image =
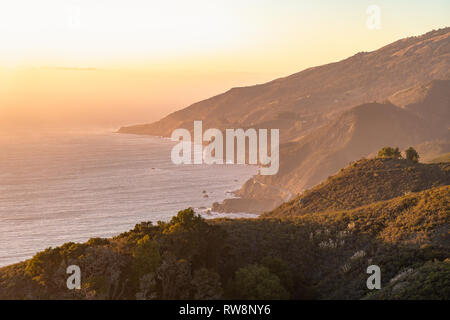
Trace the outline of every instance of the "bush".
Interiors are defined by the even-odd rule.
[[[158,244],[154,241],[150,240],[148,234],[139,240],[133,251],[134,264],[134,268],[139,278],[140,278],[146,274],[155,272],[158,267],[161,263],[161,257],[159,252],[159,248]]]
[[[419,159],[419,155],[418,153],[414,148],[410,147],[409,148],[405,150],[405,153],[406,159],[415,163],[417,163]]]
[[[289,299],[289,294],[286,289],[282,285],[278,276],[270,272],[269,268],[256,264],[239,269],[236,273],[234,283],[234,291],[237,296],[242,299],[260,300],[263,299]]]
[[[380,158],[391,158],[396,159],[401,158],[401,154],[398,147],[394,148],[390,147],[383,147],[378,153],[377,157]]]

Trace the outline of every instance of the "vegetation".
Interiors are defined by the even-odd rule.
[[[242,299],[289,299],[289,294],[287,291],[282,285],[279,277],[271,272],[267,267],[255,264],[241,268],[236,272],[233,286],[235,297]]]
[[[417,163],[419,160],[419,155],[417,151],[414,148],[410,147],[409,148],[405,150],[405,158],[410,161]]]
[[[410,268],[405,270],[394,277],[386,287],[381,290],[368,295],[367,299],[412,299],[416,300],[435,299],[440,299],[443,297],[450,297],[450,258],[443,261],[430,261],[421,266],[416,269]]]
[[[168,222],[161,222],[155,225],[149,222],[139,223],[134,229],[110,239],[94,238],[83,244],[69,243],[37,253],[32,259],[0,269],[0,299],[426,299],[450,299],[449,243],[448,238],[450,187],[448,183],[448,164],[424,165],[401,159],[373,159],[356,162],[305,195],[303,207],[297,205],[299,198],[258,219],[226,219],[204,220],[190,208],[180,212]],[[82,286],[80,290],[68,290],[66,286],[66,267],[74,264],[79,265],[82,272]],[[381,267],[382,289],[374,292],[366,288],[367,268],[372,263]],[[343,207],[333,206],[316,192],[330,199],[340,199]],[[412,186],[424,190],[417,192],[403,192]],[[352,183],[361,190],[347,189]]]
[[[398,147],[394,148],[390,147],[383,147],[378,153],[377,157],[382,158],[389,158],[396,159],[401,158],[401,154]]]
[[[264,217],[279,217],[296,216],[308,213],[327,211],[333,211],[356,208],[376,202],[386,200],[438,186],[450,185],[450,164],[446,163],[436,164],[427,164],[415,163],[402,159],[392,159],[378,158],[376,159],[363,159],[353,163],[322,183],[280,206],[271,212],[265,214]]]

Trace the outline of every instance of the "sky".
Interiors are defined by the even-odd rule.
[[[420,34],[450,25],[450,0],[368,1],[234,0],[223,1],[209,0],[169,0],[163,1],[141,0],[15,0],[0,2],[0,123],[28,125],[32,123],[117,125],[153,121],[173,111],[236,86],[251,85],[294,73],[306,68],[343,59],[360,51],[370,51],[404,37]],[[376,24],[372,19],[377,14]]]

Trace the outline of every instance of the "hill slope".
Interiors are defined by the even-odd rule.
[[[415,163],[402,159],[363,159],[352,164],[320,184],[298,196],[294,199],[282,205],[271,212],[265,214],[264,217],[285,217],[302,215],[308,213],[327,211],[335,211],[355,208],[376,202],[386,200],[438,186],[450,185],[450,164],[425,164]]]
[[[372,52],[363,52],[341,61],[307,69],[298,73],[263,84],[232,89],[222,94],[199,102],[179,111],[173,113],[155,123],[121,128],[119,132],[123,133],[146,134],[162,136],[169,136],[174,129],[181,128],[192,130],[194,120],[204,120],[204,128],[217,128],[222,130],[226,128],[279,128],[281,132],[281,140],[285,142],[299,137],[324,124],[338,112],[352,106],[372,101],[382,101],[396,92],[437,79],[450,79],[450,28],[444,28],[416,37],[402,39]]]
[[[449,143],[450,137],[448,129],[450,125],[450,117],[437,117],[433,115],[450,111],[450,81],[433,81],[427,85],[422,98],[403,107],[398,107],[388,102],[363,104],[346,111],[332,121],[297,141],[284,144],[280,146],[280,169],[277,175],[271,176],[257,176],[247,181],[237,193],[245,202],[271,199],[274,203],[279,204],[286,200],[286,194],[293,194],[300,193],[324,180],[349,163],[363,157],[372,156],[380,149],[385,146],[397,146],[402,150],[410,146],[417,145],[423,146],[422,150],[428,150],[432,152],[438,144],[444,146]],[[246,206],[250,211],[257,206],[250,203]],[[267,207],[265,211],[271,211],[274,207]],[[427,110],[422,113],[414,110]],[[282,192],[276,191],[282,189]]]
[[[0,269],[0,299],[222,299],[280,298],[305,299],[319,298],[326,299],[396,298],[449,299],[450,268],[449,261],[450,239],[448,235],[450,186],[442,186],[349,210],[314,213],[288,219],[250,219],[202,221],[189,210],[182,211],[168,223],[154,225],[145,222],[137,225],[134,229],[111,239],[92,239],[83,244],[68,243],[60,247],[43,251],[30,260]],[[366,267],[373,263],[381,268],[382,290],[374,295],[366,286]],[[66,267],[73,264],[80,266],[82,273],[82,290],[66,290]],[[418,283],[422,278],[426,283]],[[265,290],[259,290],[261,284]]]
[[[118,132],[169,136],[175,128],[186,128],[192,130],[194,120],[204,120],[203,129],[210,127],[221,129],[232,128],[279,128],[281,136],[280,157],[280,170],[276,176],[257,176],[249,180],[236,193],[241,199],[229,199],[213,206],[215,211],[260,213],[274,208],[294,195],[319,183],[352,161],[371,155],[386,145],[397,146],[403,149],[410,146],[422,145],[424,150],[435,151],[450,140],[450,27],[427,33],[421,36],[402,39],[370,53],[360,53],[342,61],[308,69],[284,78],[278,79],[264,84],[241,88],[234,88],[225,93],[194,104],[152,124],[121,128]],[[435,156],[424,154],[424,159],[431,159]],[[385,101],[382,103],[366,103],[371,101]]]
[[[428,163],[432,161],[442,155],[450,152],[450,139],[442,139],[438,140],[427,141],[413,146],[420,155],[420,161],[423,162]]]
[[[447,154],[444,154],[430,161],[432,163],[450,163],[450,153],[445,153]]]

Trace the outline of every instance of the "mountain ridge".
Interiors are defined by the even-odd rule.
[[[371,52],[362,52],[341,61],[306,69],[292,75],[265,83],[247,87],[233,88],[224,93],[196,103],[172,114],[152,124],[120,128],[119,133],[147,134],[169,136],[174,128],[185,128],[192,131],[193,120],[203,120],[203,128],[273,128],[280,129],[280,170],[275,176],[256,176],[250,179],[235,193],[241,199],[229,199],[220,204],[214,204],[213,209],[220,212],[251,212],[260,213],[271,210],[294,195],[317,184],[349,163],[362,157],[371,156],[380,148],[387,145],[397,146],[403,149],[410,146],[422,145],[424,151],[447,152],[446,142],[450,141],[450,27],[432,31],[420,36],[401,39]],[[429,147],[436,141],[440,141],[441,149]],[[424,159],[432,159],[435,155],[422,154]]]
[[[340,61],[309,68],[286,77],[276,79],[266,83],[250,86],[233,88],[223,93],[196,103],[175,112],[154,123],[120,128],[119,133],[148,134],[168,137],[174,129],[181,128],[192,130],[193,120],[203,120],[205,128],[216,128],[221,129],[241,127],[265,128],[269,125],[280,128],[282,142],[295,139],[324,124],[338,112],[359,104],[375,101],[381,101],[398,91],[437,79],[450,79],[450,27],[432,31],[420,36],[401,39],[372,52],[360,53]]]
[[[271,210],[284,201],[286,192],[282,193],[274,192],[274,188],[282,188],[293,194],[298,194],[324,180],[349,163],[363,157],[374,156],[377,151],[386,145],[397,146],[402,150],[410,146],[424,144],[429,141],[433,144],[440,140],[449,141],[450,117],[436,116],[434,110],[444,110],[447,114],[450,110],[450,81],[435,80],[426,85],[428,89],[423,101],[410,104],[401,108],[394,105],[387,100],[383,103],[368,103],[357,106],[343,112],[337,117],[328,123],[296,141],[285,143],[280,146],[280,170],[275,176],[256,176],[248,180],[236,194],[243,200],[231,200],[236,204],[240,202],[239,209],[260,213]],[[217,211],[230,211],[230,200],[225,200],[222,207],[216,206]],[[263,211],[261,202],[266,203],[268,199],[272,200],[272,206]],[[273,186],[269,189],[259,187],[264,184]],[[439,100],[444,102],[440,104],[434,103]],[[426,151],[427,147],[420,149]]]

